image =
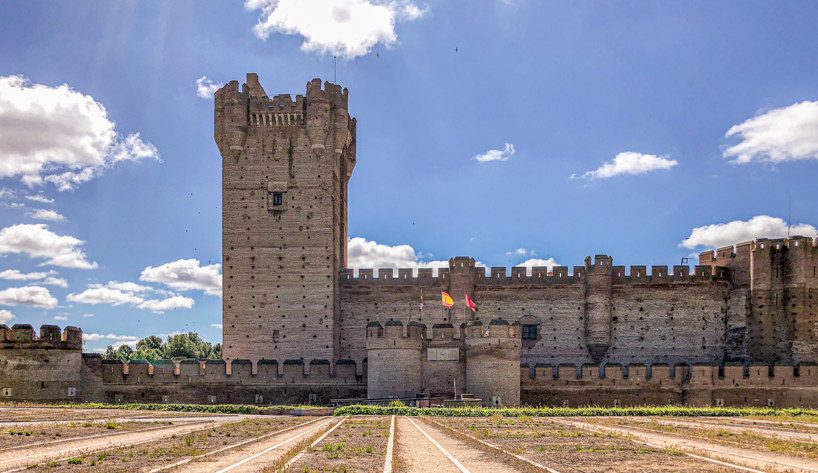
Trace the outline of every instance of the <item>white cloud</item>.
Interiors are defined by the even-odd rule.
[[[125,282],[111,281],[104,285],[104,287],[130,293],[160,292],[166,292],[164,291],[159,291],[149,286],[141,285],[131,282]]]
[[[48,226],[44,224],[17,224],[0,230],[0,255],[12,253],[26,253],[32,258],[43,258],[47,260],[40,265],[52,265],[72,268],[87,269],[97,268],[97,262],[87,262],[85,253],[78,247],[85,242],[70,236],[61,236],[48,230]]]
[[[590,180],[603,179],[614,177],[620,175],[637,175],[659,170],[666,170],[678,165],[678,161],[670,159],[666,156],[660,156],[631,152],[624,152],[617,154],[613,161],[605,163],[597,169],[592,171],[588,171],[579,176],[572,174],[571,179],[582,178]]]
[[[133,336],[118,335],[111,333],[107,334],[95,333],[83,333],[83,341],[96,341],[104,339],[123,341],[133,342],[137,342],[139,337]]]
[[[0,324],[4,324],[8,323],[11,319],[15,318],[14,314],[8,310],[2,309],[4,310],[0,310]]]
[[[57,273],[55,271],[43,272],[22,273],[18,270],[14,269],[9,269],[0,272],[0,279],[13,280],[43,280],[41,284],[48,285],[53,285],[63,287],[67,287],[67,281],[62,278],[58,278],[50,275]]]
[[[222,329],[224,325],[215,323],[210,325],[212,326],[211,327],[219,329]]]
[[[193,307],[195,301],[191,298],[176,295],[162,300],[147,300],[136,306],[141,309],[147,309],[157,313],[162,313],[166,310],[181,308],[189,309]]]
[[[741,140],[738,144],[728,147],[723,153],[724,158],[733,158],[732,163],[743,164],[756,161],[761,162],[779,163],[799,160],[818,159],[818,102],[805,101],[785,107],[771,110],[747,120],[740,124],[732,126],[725,134],[725,138],[736,137]]]
[[[26,213],[26,216],[30,218],[49,221],[60,222],[65,220],[64,216],[53,210],[38,209]]]
[[[123,345],[127,345],[131,347],[131,348],[135,348],[138,342],[138,340],[133,340],[131,341],[119,341],[115,342],[111,345],[113,349],[117,349]]]
[[[701,246],[716,248],[729,246],[759,238],[785,238],[788,233],[787,224],[783,219],[760,214],[746,221],[737,220],[727,223],[708,225],[694,228],[691,233],[679,246],[692,249]],[[790,235],[797,235],[811,237],[818,235],[818,230],[812,225],[802,223],[791,226],[789,231]]]
[[[140,309],[148,309],[160,314],[165,310],[180,308],[192,308],[194,300],[190,298],[177,295],[171,292],[129,282],[110,281],[106,284],[92,284],[84,291],[78,294],[68,294],[67,301],[89,304],[110,304],[117,306],[124,304],[130,304]],[[170,296],[161,300],[147,299],[143,296],[147,293],[156,293]],[[85,314],[84,317],[93,317],[93,314]]]
[[[38,195],[26,195],[25,198],[32,201],[42,203],[52,204],[56,201],[52,198],[49,198],[41,194],[36,194]]]
[[[141,304],[145,299],[117,289],[113,289],[106,287],[97,285],[78,294],[72,293],[66,296],[67,300],[71,302],[90,304],[111,304],[116,306],[128,303],[133,304]]]
[[[433,268],[433,273],[437,275],[437,268],[449,268],[449,261],[437,260],[423,261],[422,255],[418,253],[409,245],[401,245],[391,246],[367,240],[361,237],[354,237],[348,241],[348,267],[356,272],[360,269],[374,269],[376,273],[381,268],[411,268],[416,276],[418,268]],[[486,266],[481,262],[477,261],[475,265],[481,267]]]
[[[539,259],[533,258],[522,262],[516,265],[518,267],[526,267],[527,269],[526,273],[530,276],[532,273],[532,267],[547,267],[550,272],[554,266],[560,266],[553,258],[543,259]]]
[[[17,199],[16,192],[12,189],[7,188],[3,187],[5,188],[0,188],[0,199],[5,199],[3,200],[12,199]]]
[[[16,306],[17,305],[27,305],[49,309],[53,308],[57,305],[58,301],[46,288],[35,286],[20,287],[10,288],[0,291],[0,305]]]
[[[54,316],[53,319],[59,321],[63,321],[68,320],[68,317],[64,316]]]
[[[473,158],[480,162],[499,161],[506,161],[512,156],[516,153],[516,151],[513,144],[506,142],[503,150],[492,149],[483,154],[477,155]]]
[[[205,77],[207,76],[203,76],[196,80],[197,92],[198,96],[204,99],[209,99],[213,98],[215,92],[221,88],[225,84],[215,82],[210,80]]]
[[[105,107],[89,96],[76,91],[65,84],[55,87],[31,83],[23,76],[0,76],[0,177],[17,178],[30,187],[41,184],[45,181],[53,183],[60,191],[73,190],[78,185],[99,175],[119,161],[150,158],[159,159],[157,150],[154,146],[141,140],[137,132],[124,138],[115,131],[115,124],[109,120]]]
[[[52,277],[48,277],[42,281],[42,284],[46,285],[50,285],[57,286],[64,288],[68,287],[68,284],[66,280],[62,278]]]
[[[512,251],[506,252],[507,257],[508,256],[515,255],[519,256],[526,255],[534,255],[535,252],[532,250],[528,250],[525,248],[519,248],[517,249]]]
[[[140,276],[141,281],[162,283],[174,289],[182,291],[189,290],[203,290],[206,294],[220,296],[222,291],[222,277],[219,273],[221,265],[215,264],[201,267],[198,259],[181,259],[155,267],[150,266],[144,269]]]
[[[411,21],[422,17],[428,8],[419,6],[407,0],[384,1],[376,0],[247,0],[244,7],[249,10],[261,10],[259,21],[254,28],[254,33],[258,38],[266,40],[271,33],[296,34],[303,37],[304,41],[301,46],[302,51],[322,54],[326,53],[350,59],[368,54],[376,44],[380,43],[388,47],[396,43],[395,25],[396,21]]]
[[[8,269],[0,272],[0,279],[13,280],[37,280],[45,278],[50,275],[55,274],[55,271],[43,272],[22,273],[18,270],[14,269]]]

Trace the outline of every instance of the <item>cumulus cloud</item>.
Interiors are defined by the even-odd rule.
[[[116,340],[112,345],[115,349],[122,345],[128,345],[134,347],[139,340],[137,336],[118,335],[111,333],[107,334],[97,333],[83,333],[83,341],[97,341],[106,339],[107,340]],[[105,349],[97,348],[92,351],[102,353],[106,351]]]
[[[516,151],[513,144],[509,143],[505,143],[504,150],[491,149],[485,153],[474,156],[474,159],[479,162],[502,161],[507,161],[512,156],[516,153]]]
[[[129,293],[138,293],[161,292],[166,292],[164,291],[159,291],[149,286],[141,285],[136,283],[130,282],[126,282],[110,281],[104,285],[104,287]]]
[[[5,188],[0,188],[0,199],[6,200],[11,199],[17,199],[16,192],[12,189],[7,188],[3,187]]]
[[[54,316],[53,319],[59,321],[63,321],[68,320],[68,317],[66,316]]]
[[[37,194],[35,195],[26,195],[25,198],[32,201],[36,202],[50,204],[52,204],[56,201],[52,198],[49,198],[41,194]]]
[[[189,309],[193,307],[195,301],[191,298],[177,295],[161,300],[147,300],[136,306],[141,309],[147,309],[157,313],[162,313],[166,310],[181,308]]]
[[[210,295],[220,296],[222,292],[222,277],[219,271],[222,265],[216,264],[201,266],[198,259],[181,259],[176,261],[168,263],[155,267],[150,266],[144,269],[140,276],[141,281],[162,283],[173,289],[181,291],[190,290],[201,290]]]
[[[23,273],[18,270],[14,269],[8,269],[0,272],[0,279],[13,280],[38,280],[43,279],[55,273],[55,271],[41,272]]]
[[[518,267],[525,267],[527,268],[526,272],[528,276],[532,275],[532,268],[537,267],[547,267],[550,272],[554,266],[560,266],[553,258],[543,259],[539,259],[533,258],[522,262],[516,265]]]
[[[8,310],[2,309],[4,310],[0,310],[0,324],[4,324],[8,323],[11,319],[15,318],[14,314]]]
[[[215,323],[210,325],[212,326],[211,327],[219,329],[222,329],[224,325]]]
[[[0,305],[14,306],[19,305],[28,305],[36,307],[51,309],[57,305],[58,301],[46,288],[35,286],[27,286],[23,287],[18,287],[10,288],[0,291]]]
[[[196,80],[197,92],[198,96],[204,99],[209,99],[213,98],[215,92],[221,88],[225,84],[212,81],[206,78],[206,76],[202,76],[202,77]]]
[[[741,164],[756,162],[780,163],[790,161],[818,159],[818,102],[805,101],[785,107],[771,110],[747,120],[740,124],[732,126],[725,134],[726,138],[740,138],[740,142],[725,149],[723,157],[732,158],[731,163]]]
[[[302,51],[323,54],[327,53],[350,59],[368,54],[377,43],[388,47],[396,43],[395,25],[396,21],[411,21],[422,17],[427,11],[426,6],[419,6],[407,0],[247,0],[244,7],[249,10],[261,10],[259,20],[253,31],[258,38],[266,40],[272,33],[295,34],[302,36],[304,40],[301,46]]]
[[[116,306],[128,303],[133,304],[138,304],[143,303],[144,299],[133,294],[117,289],[113,289],[106,287],[97,285],[77,294],[73,293],[67,295],[67,301],[88,304],[110,304]]]
[[[694,228],[691,233],[679,246],[692,249],[701,246],[715,248],[720,248],[760,238],[785,238],[788,233],[788,225],[783,219],[760,214],[746,221],[737,220],[728,223],[714,224]],[[814,237],[818,235],[818,230],[812,225],[801,223],[789,227],[789,234]]]
[[[42,284],[47,285],[51,285],[65,288],[69,285],[65,279],[56,277],[46,277],[42,282]]]
[[[110,304],[114,306],[128,304],[140,309],[146,309],[160,314],[165,310],[180,308],[193,308],[194,300],[190,298],[180,296],[171,292],[129,282],[110,281],[106,284],[91,284],[84,292],[68,294],[67,301],[89,304]],[[168,296],[164,299],[148,299],[146,295],[156,293]],[[85,314],[84,317],[93,317],[93,314]]]
[[[37,209],[26,213],[26,216],[30,218],[49,221],[60,222],[65,220],[64,216],[53,210]]]
[[[535,252],[532,250],[528,250],[525,248],[516,248],[518,249],[512,251],[506,252],[506,255],[509,256],[515,255],[519,256],[524,255],[534,255]]]
[[[52,276],[51,275],[56,273],[55,271],[41,272],[23,273],[15,269],[9,269],[0,272],[0,279],[11,280],[20,280],[24,281],[29,280],[42,280],[41,284],[48,285],[53,285],[63,287],[67,287],[67,281],[64,279]]]
[[[361,237],[354,237],[348,241],[348,267],[356,272],[360,269],[372,269],[376,271],[381,268],[412,268],[416,276],[418,268],[432,268],[435,275],[438,268],[449,268],[449,261],[433,260],[424,261],[423,255],[417,253],[410,245],[401,245],[391,246],[367,240]],[[482,267],[486,266],[481,262],[475,262],[476,266]]]
[[[92,269],[98,267],[97,263],[87,261],[85,253],[79,247],[85,242],[71,236],[62,236],[50,231],[48,226],[44,224],[17,224],[0,230],[0,256],[11,253],[23,253],[32,258],[41,258],[47,260],[40,264],[82,269]]]
[[[634,152],[625,152],[617,154],[613,161],[605,163],[596,170],[588,171],[581,175],[572,174],[571,179],[581,178],[589,180],[605,179],[614,177],[620,175],[637,175],[659,170],[666,170],[678,165],[678,161],[670,159],[666,156],[659,156]]]
[[[141,140],[137,132],[124,138],[116,132],[114,123],[110,121],[104,106],[89,96],[76,91],[65,84],[55,87],[31,83],[23,76],[0,76],[0,177],[17,178],[30,187],[47,182],[53,183],[59,191],[74,190],[76,186],[97,176],[118,162],[126,160],[134,161],[149,158],[158,159],[158,152],[154,146]]]

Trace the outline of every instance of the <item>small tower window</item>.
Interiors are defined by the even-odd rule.
[[[273,205],[275,206],[279,206],[283,205],[283,193],[277,192],[273,194]]]
[[[522,332],[522,339],[527,340],[535,340],[537,337],[537,325],[533,324],[528,325],[523,325]]]

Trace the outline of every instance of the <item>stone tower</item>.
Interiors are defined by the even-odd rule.
[[[215,93],[215,139],[222,155],[223,263],[223,351],[225,360],[248,359],[255,363],[262,359],[278,361],[279,371],[286,360],[303,360],[308,370],[311,360],[337,361],[339,304],[337,273],[346,266],[347,232],[347,184],[355,164],[355,120],[347,114],[348,91],[337,85],[315,79],[306,84],[306,96],[299,95],[293,100],[289,94],[269,98],[260,84],[256,74],[247,74],[247,80],[240,90],[237,80],[231,82]]]

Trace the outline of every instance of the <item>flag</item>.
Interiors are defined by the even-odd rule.
[[[475,304],[470,298],[467,293],[465,296],[465,305],[470,308],[473,312],[477,312],[477,308]]]
[[[442,304],[447,307],[452,307],[453,305],[453,300],[449,294],[445,292],[441,291],[442,300]]]
[[[422,313],[424,305],[423,301],[423,297],[422,288],[420,291],[420,312]]]

